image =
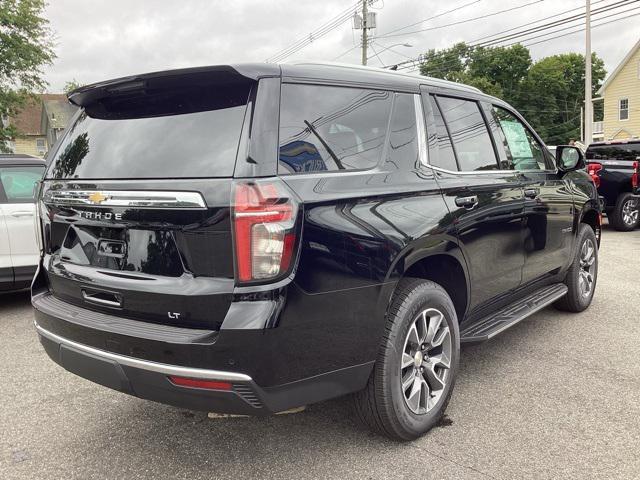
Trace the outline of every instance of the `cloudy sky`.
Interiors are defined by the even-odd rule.
[[[60,91],[67,81],[74,79],[83,84],[115,77],[169,68],[265,60],[321,26],[357,2],[348,0],[108,0],[51,0],[46,12],[56,36],[58,58],[46,74],[52,92]],[[371,51],[370,65],[391,64],[416,56],[428,49],[446,47],[458,41],[471,41],[573,9],[584,8],[585,0],[377,0],[372,7],[377,14],[377,29],[372,32],[378,57]],[[594,17],[594,25],[622,18],[618,21],[593,29],[593,48],[604,60],[610,72],[640,38],[640,16],[630,17],[640,12],[640,0],[627,0],[628,5]],[[360,63],[359,33],[352,30],[352,22],[348,21],[285,60],[332,60],[341,55],[339,62]],[[530,46],[534,59],[558,53],[584,50],[584,32]],[[620,2],[618,0],[592,0],[593,9]],[[393,37],[384,35],[411,24],[415,26],[397,31]],[[457,8],[457,10],[434,19],[429,18]],[[479,16],[486,17],[475,21],[464,21]],[[513,9],[507,12],[491,15],[504,9]],[[600,18],[617,12],[621,13],[608,18]],[[404,42],[412,46],[393,46]],[[575,11],[560,16],[576,15]],[[457,25],[444,26],[456,22],[464,22]]]

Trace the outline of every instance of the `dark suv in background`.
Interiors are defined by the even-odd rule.
[[[460,344],[487,340],[549,304],[578,313],[590,305],[596,285],[600,219],[598,195],[578,149],[558,146],[558,165],[530,126],[508,105],[473,88],[444,81],[374,69],[312,64],[288,65],[260,64],[196,68],[139,75],[82,87],[68,96],[81,109],[53,154],[38,197],[43,246],[41,266],[32,286],[37,330],[49,357],[71,372],[121,392],[190,409],[261,415],[352,393],[359,417],[376,431],[396,439],[413,439],[430,429],[445,411],[457,374]]]
[[[586,155],[588,172],[592,177],[604,202],[604,207],[611,225],[616,229],[622,231],[629,231],[635,229],[640,223],[640,140],[624,140],[593,143],[587,148]]]

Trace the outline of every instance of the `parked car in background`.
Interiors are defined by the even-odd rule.
[[[27,155],[11,154],[0,154],[0,292],[23,289],[28,288],[35,273],[39,260],[39,250],[37,242],[35,215],[35,193],[38,182],[42,179],[45,167],[44,160]]]
[[[611,224],[616,230],[627,231],[635,229],[640,223],[640,187],[639,183],[640,169],[640,140],[626,140],[624,141],[616,141],[593,143],[589,146],[586,153],[588,170],[598,188],[600,195],[604,200],[604,208]]]
[[[601,206],[579,149],[557,146],[558,161],[551,157],[540,138],[513,107],[474,88],[440,80],[377,69],[319,64],[281,65],[257,64],[205,67],[139,75],[83,87],[68,96],[82,110],[50,159],[39,200],[44,245],[42,259],[32,290],[37,332],[48,355],[69,371],[103,385],[136,396],[196,410],[263,415],[353,392],[358,416],[375,431],[402,441],[416,438],[438,423],[448,403],[457,375],[460,345],[488,340],[549,304],[577,313],[589,307],[596,288]]]

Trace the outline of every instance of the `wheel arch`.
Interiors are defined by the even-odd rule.
[[[468,308],[470,296],[467,266],[460,249],[454,244],[453,248],[439,249],[414,252],[404,258],[404,267],[399,278],[413,277],[432,281],[443,287],[453,302],[459,323],[465,318]]]
[[[596,208],[590,202],[583,206],[579,219],[578,226],[582,223],[589,225],[593,230],[596,236],[597,241],[599,247],[601,236],[601,215],[600,210]]]

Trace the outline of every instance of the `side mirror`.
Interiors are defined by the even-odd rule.
[[[584,169],[585,167],[585,160],[582,151],[577,147],[565,145],[556,147],[556,158],[558,169],[563,172],[567,172]]]

